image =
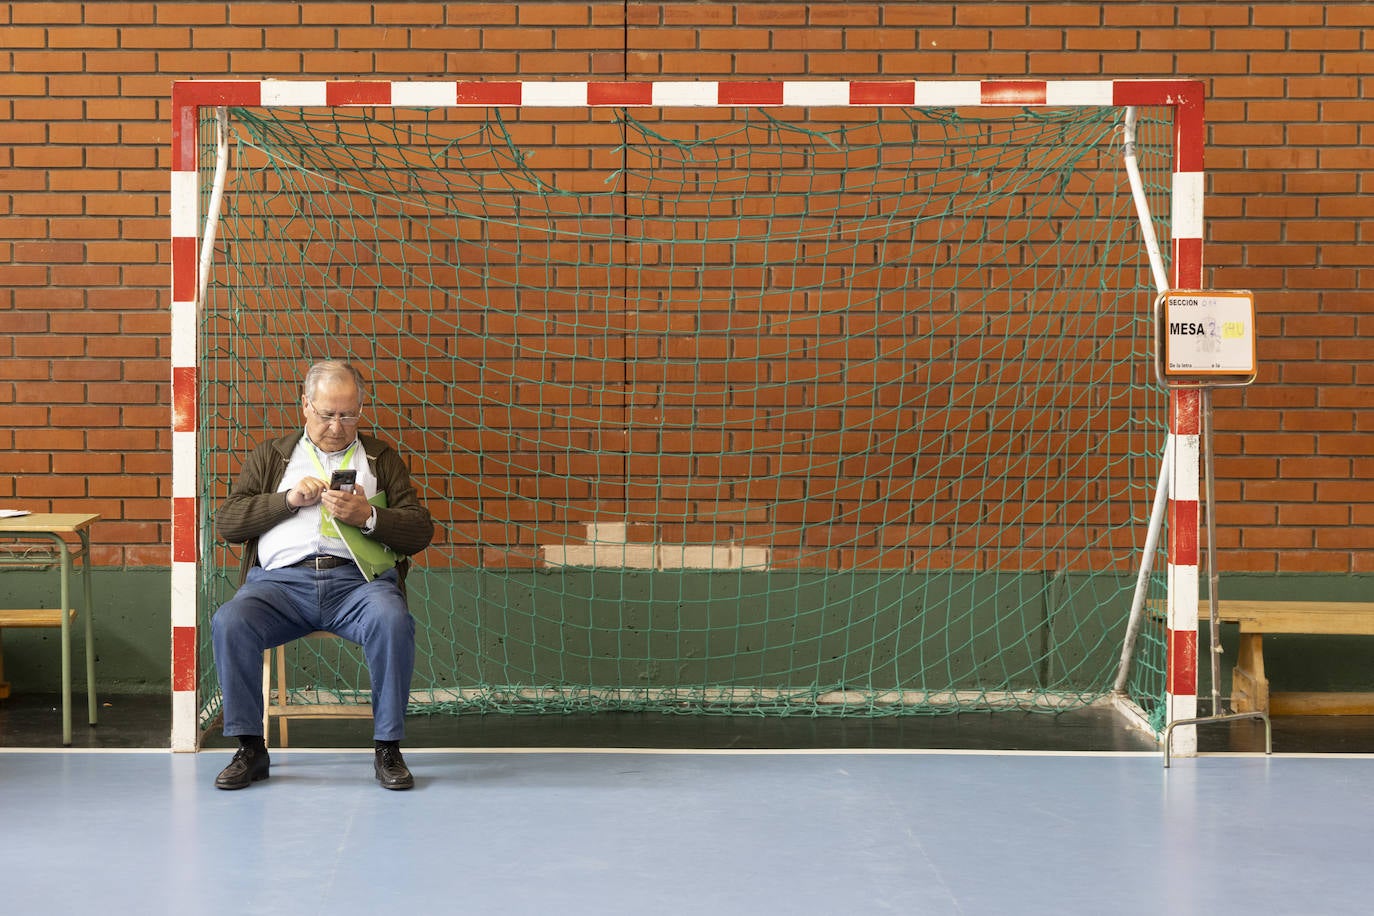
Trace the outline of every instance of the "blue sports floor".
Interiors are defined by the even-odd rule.
[[[0,900],[5,914],[536,914],[1330,914],[1370,912],[1374,895],[1374,757],[1216,755],[1177,760],[1166,771],[1158,753],[953,752],[900,750],[780,751],[411,750],[406,753],[418,782],[411,792],[385,792],[372,780],[370,751],[276,749],[271,779],[234,793],[211,787],[228,751],[174,754],[164,750],[11,750],[0,750]]]

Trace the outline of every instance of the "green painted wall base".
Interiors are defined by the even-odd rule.
[[[97,604],[96,625],[98,690],[104,693],[162,693],[170,690],[170,570],[98,568],[92,573]],[[1266,664],[1271,680],[1282,690],[1374,690],[1373,637],[1346,637],[1267,636]],[[1233,599],[1374,600],[1374,576],[1290,575],[1235,575],[1222,577],[1221,595]],[[14,690],[26,692],[57,692],[60,676],[60,644],[57,630],[8,630],[3,633],[5,673]],[[56,574],[8,570],[0,579],[0,606],[51,606],[56,602]],[[1229,670],[1237,644],[1235,627],[1222,627],[1223,695],[1229,694]],[[79,673],[85,642],[78,627],[73,636],[73,659],[77,690],[84,688]],[[1202,623],[1203,696],[1211,692],[1207,679],[1207,622]]]

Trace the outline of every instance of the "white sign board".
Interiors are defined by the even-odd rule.
[[[1247,291],[1219,291],[1171,290],[1160,297],[1160,317],[1163,342],[1163,371],[1169,377],[1245,376],[1252,379],[1256,374],[1256,342],[1253,294]]]

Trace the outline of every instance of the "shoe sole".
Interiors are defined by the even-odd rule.
[[[240,790],[246,788],[254,782],[261,781],[268,779],[270,774],[266,772],[252,775],[247,782],[237,783],[222,783],[217,779],[215,783],[215,787],[222,790]]]
[[[374,773],[375,778],[383,788],[391,790],[407,790],[413,788],[414,784],[413,778],[404,782],[388,784],[379,773]]]

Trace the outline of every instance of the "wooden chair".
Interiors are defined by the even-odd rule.
[[[309,702],[293,701],[286,674],[286,645],[265,651],[263,658],[263,681],[264,711],[263,732],[265,742],[270,735],[270,724],[273,717],[278,719],[279,747],[288,747],[289,737],[288,722],[295,719],[372,718],[371,705],[320,701]],[[334,634],[322,631],[307,634],[306,639],[341,639]]]

